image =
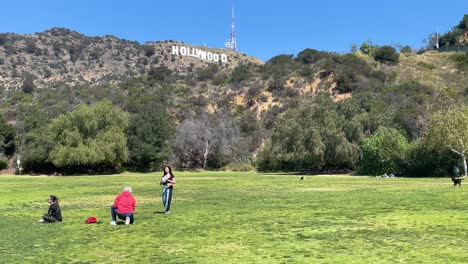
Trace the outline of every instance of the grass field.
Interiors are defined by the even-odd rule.
[[[164,215],[160,197],[159,174],[126,174],[109,176],[53,177],[41,176],[0,176],[0,212],[2,219],[0,226],[0,263],[465,263],[468,259],[468,186],[453,188],[449,179],[412,179],[408,178],[382,179],[370,177],[336,176],[306,176],[304,181],[299,181],[299,176],[291,175],[219,172],[176,172],[177,182],[170,216]],[[115,196],[127,185],[132,186],[134,195],[138,201],[134,225],[110,226],[109,208]],[[60,198],[64,222],[55,224],[36,223],[48,209],[47,198],[52,193]],[[90,216],[97,216],[102,223],[87,225],[83,222]]]

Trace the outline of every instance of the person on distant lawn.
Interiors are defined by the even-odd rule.
[[[43,215],[42,219],[39,220],[40,223],[47,223],[62,222],[62,218],[61,211],[59,204],[59,198],[53,195],[50,195],[48,199],[49,207],[49,208],[47,213]]]
[[[163,176],[161,177],[160,184],[163,186],[162,191],[162,201],[165,209],[165,213],[167,216],[170,212],[170,209],[173,192],[173,185],[176,184],[176,179],[172,172],[171,166],[167,165],[164,167]]]
[[[132,195],[132,187],[125,187],[121,193],[115,198],[114,203],[111,207],[111,214],[112,220],[109,225],[117,225],[116,220],[117,216],[120,219],[125,220],[125,225],[134,224],[134,213],[136,206],[136,199]]]

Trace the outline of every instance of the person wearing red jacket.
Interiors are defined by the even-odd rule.
[[[121,193],[115,198],[113,206],[111,208],[111,214],[112,220],[109,225],[117,225],[116,220],[117,216],[120,219],[125,220],[125,225],[133,224],[134,220],[134,213],[136,206],[136,199],[132,195],[132,187],[125,187]]]

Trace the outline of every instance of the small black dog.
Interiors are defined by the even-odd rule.
[[[456,185],[460,185],[458,186],[461,187],[462,180],[463,180],[462,178],[452,177],[452,180],[454,184],[454,188]]]

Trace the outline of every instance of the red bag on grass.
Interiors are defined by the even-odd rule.
[[[94,217],[90,217],[86,219],[86,224],[98,223],[97,218],[93,216]]]

